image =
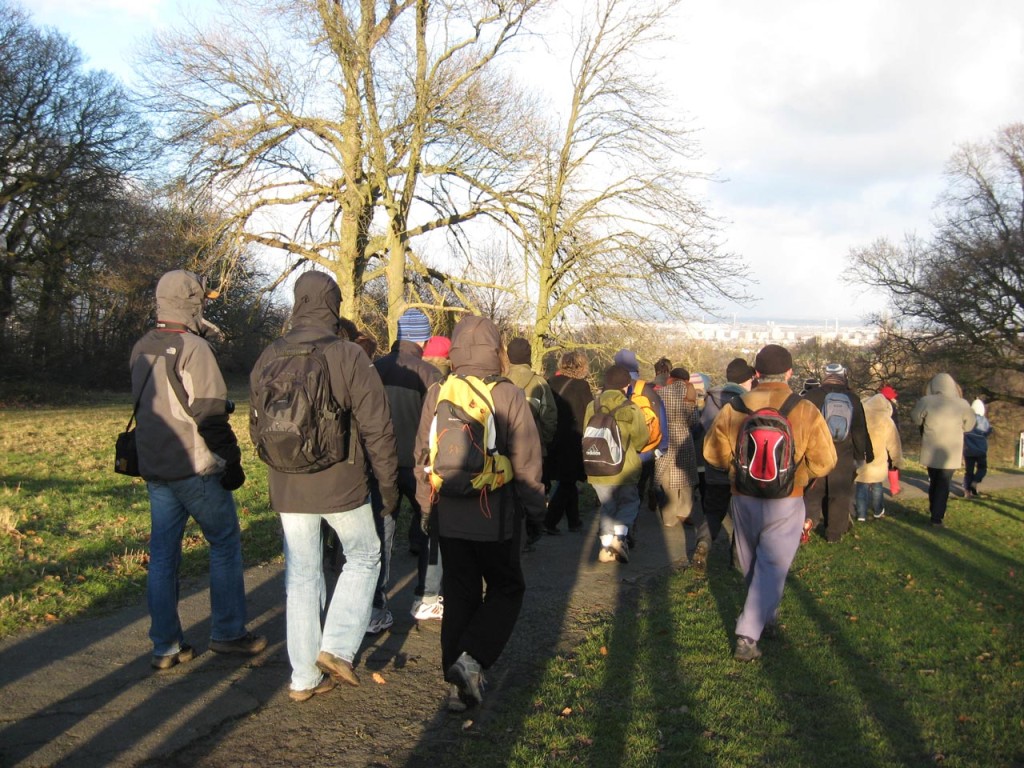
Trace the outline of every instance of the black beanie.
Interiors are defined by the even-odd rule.
[[[790,352],[782,346],[774,344],[769,344],[762,348],[756,356],[754,366],[757,372],[763,375],[775,375],[784,373],[793,367],[793,361]]]
[[[739,384],[753,378],[756,372],[743,358],[734,358],[728,365],[726,371],[726,378],[728,382]]]
[[[606,369],[604,375],[604,387],[606,390],[615,389],[623,389],[633,382],[629,372],[623,365],[613,364]]]
[[[511,340],[507,347],[507,355],[510,363],[515,364],[529,364],[531,361],[531,348],[529,342],[524,338],[518,337]]]

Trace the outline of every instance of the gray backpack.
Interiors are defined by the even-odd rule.
[[[835,443],[843,442],[849,437],[853,416],[853,405],[849,395],[839,392],[828,392],[820,409]]]

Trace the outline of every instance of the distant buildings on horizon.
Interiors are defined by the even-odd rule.
[[[835,341],[857,347],[874,344],[878,339],[879,327],[855,321],[834,320],[816,323],[812,321],[802,320],[737,319],[731,321],[695,320],[679,323],[663,323],[656,325],[668,340],[692,341],[698,340],[749,348],[755,350],[768,343],[795,344],[818,338],[821,343]]]

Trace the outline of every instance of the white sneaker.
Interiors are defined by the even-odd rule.
[[[430,602],[418,601],[412,608],[411,613],[414,619],[418,621],[435,620],[441,620],[443,617],[444,606],[443,605],[443,597],[438,597],[436,602]]]
[[[877,512],[878,513],[873,513],[874,520],[875,519],[879,519],[885,516],[885,512],[884,507]]]
[[[599,552],[598,557],[598,561],[602,563],[609,563],[617,561],[617,556],[614,550],[609,547],[602,547]]]
[[[372,616],[366,631],[367,634],[378,634],[388,629],[393,625],[394,621],[393,615],[389,610],[385,610],[382,614]]]

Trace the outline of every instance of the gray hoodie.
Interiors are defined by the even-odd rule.
[[[148,481],[168,481],[221,472],[227,464],[240,462],[240,450],[228,420],[227,389],[211,346],[199,334],[206,327],[202,314],[205,291],[200,278],[192,272],[178,270],[166,273],[158,283],[156,291],[157,325],[134,345],[130,359],[133,398],[139,401],[137,416],[137,440],[141,475]]]
[[[954,470],[961,466],[964,434],[975,427],[976,417],[968,402],[960,396],[959,387],[948,373],[939,373],[932,378],[926,388],[925,396],[916,402],[910,415],[910,420],[921,428],[922,440],[920,460],[927,468]]]

